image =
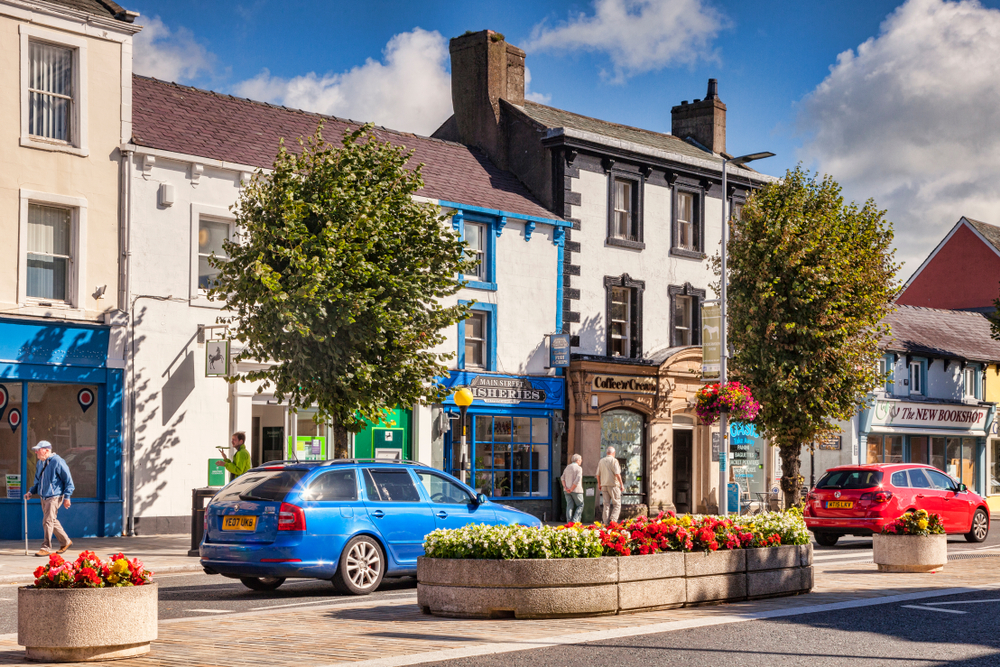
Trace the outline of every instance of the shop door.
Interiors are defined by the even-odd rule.
[[[674,429],[673,434],[673,469],[674,491],[674,504],[678,514],[692,512],[692,458],[693,430],[680,430]]]

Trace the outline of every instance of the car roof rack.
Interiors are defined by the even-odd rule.
[[[427,467],[427,464],[418,461],[408,460],[396,460],[365,458],[314,460],[299,460],[295,459],[275,460],[267,461],[260,464],[257,468],[271,465],[292,464],[300,464],[326,466],[359,463],[372,463],[395,464],[417,465]]]

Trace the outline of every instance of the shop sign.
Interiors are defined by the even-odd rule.
[[[657,379],[653,377],[644,377],[609,375],[595,375],[592,384],[592,391],[599,392],[631,393],[655,395],[657,391]]]
[[[711,437],[711,462],[719,462],[720,453],[721,447],[720,443],[721,439],[721,434],[718,432],[712,432]]]
[[[719,379],[721,372],[721,309],[719,304],[702,305],[701,311],[702,345],[702,379]]]
[[[549,368],[557,368],[568,367],[570,364],[570,334],[553,334],[549,336]]]
[[[872,428],[882,426],[965,429],[966,430],[984,430],[988,412],[987,408],[942,404],[932,404],[922,405],[885,401],[877,401],[873,411]]]
[[[470,384],[469,388],[475,399],[494,404],[544,403],[546,399],[546,393],[543,389],[537,388],[528,380],[523,378],[508,378],[484,376],[480,375],[475,377]]]
[[[210,340],[205,342],[206,358],[206,377],[225,377],[229,375],[229,366],[230,360],[228,340]]]
[[[21,477],[19,474],[5,474],[6,497],[7,499],[20,500],[22,496]]]
[[[839,451],[842,447],[842,436],[836,436],[838,437],[828,439],[820,442],[817,445],[817,449],[822,450]]]

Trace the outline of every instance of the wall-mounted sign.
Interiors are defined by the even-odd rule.
[[[537,388],[527,378],[497,377],[481,375],[475,377],[471,382],[469,388],[474,398],[489,403],[497,404],[542,403],[546,402],[546,393],[543,389]]]
[[[229,340],[210,340],[205,342],[206,356],[206,377],[224,377],[229,375]]]
[[[553,368],[568,367],[570,364],[570,334],[554,334],[549,336],[549,367]]]
[[[711,437],[711,462],[718,462],[721,448],[721,434],[718,432],[712,432]]]
[[[10,474],[5,475],[6,495],[6,499],[20,500],[22,491],[21,482],[21,476],[18,474]]]
[[[842,436],[837,436],[820,442],[817,445],[817,449],[822,450],[841,450],[842,446]]]
[[[702,305],[701,317],[702,326],[702,378],[710,380],[719,379],[721,372],[721,307],[717,304]]]
[[[988,412],[987,408],[946,404],[920,404],[878,400],[872,410],[871,428],[886,427],[903,427],[944,428],[968,430],[984,430]]]
[[[656,394],[658,382],[656,377],[645,377],[610,375],[595,375],[592,384],[592,390],[596,392],[631,393],[652,395]]]
[[[16,432],[21,422],[21,414],[20,410],[16,409],[11,409],[8,413],[7,420],[12,432]]]
[[[81,409],[85,413],[94,404],[95,398],[94,392],[88,388],[83,388],[78,393],[78,403]]]

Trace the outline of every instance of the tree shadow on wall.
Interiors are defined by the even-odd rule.
[[[579,336],[581,346],[570,351],[580,354],[602,356],[607,354],[606,326],[603,317],[596,315],[587,317],[575,326],[575,335]],[[573,326],[571,323],[571,332]]]

